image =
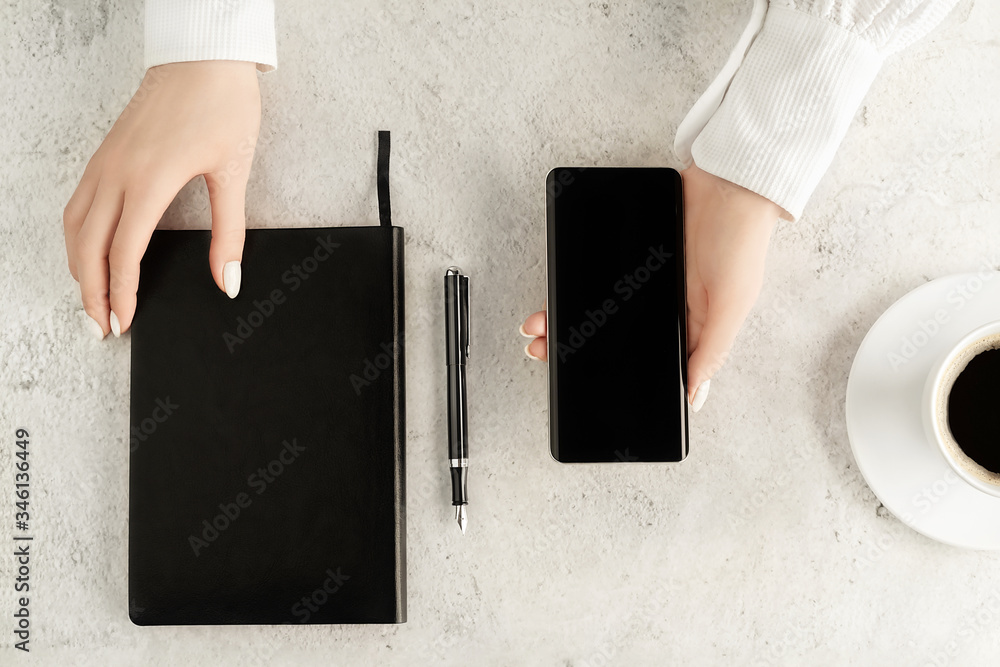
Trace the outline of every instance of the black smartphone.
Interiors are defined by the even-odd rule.
[[[550,448],[553,459],[562,462],[678,462],[688,453],[686,315],[682,187],[680,173],[670,168],[556,168],[548,174],[546,186],[547,216],[547,308]]]

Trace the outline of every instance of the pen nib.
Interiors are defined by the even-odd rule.
[[[466,531],[467,522],[466,507],[465,505],[457,505],[455,508],[455,516],[458,523],[463,534],[464,535]]]

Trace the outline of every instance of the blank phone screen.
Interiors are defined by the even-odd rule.
[[[553,457],[560,462],[669,462],[682,460],[687,455],[686,336],[682,187],[679,172],[665,168],[561,168],[551,171],[547,180],[547,243],[550,442]]]

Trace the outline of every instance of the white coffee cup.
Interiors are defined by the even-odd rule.
[[[964,480],[978,490],[1000,498],[1000,473],[995,473],[983,467],[962,451],[952,434],[948,422],[948,399],[955,380],[973,358],[983,351],[1000,347],[1000,319],[984,325],[966,335],[933,365],[925,385],[922,401],[922,411],[925,431],[930,442],[936,446],[953,470]]]

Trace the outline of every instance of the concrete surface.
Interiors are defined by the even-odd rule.
[[[750,0],[728,0],[381,3],[279,2],[279,70],[261,77],[265,112],[248,201],[250,226],[375,223],[374,131],[393,130],[393,220],[406,227],[409,623],[396,627],[135,628],[126,617],[128,337],[97,342],[84,331],[77,287],[67,270],[60,214],[90,157],[142,76],[142,8],[121,0],[31,1],[0,7],[0,122],[0,210],[2,406],[0,413],[0,619],[3,665],[565,665],[987,665],[1000,653],[998,555],[956,550],[912,532],[881,508],[853,463],[844,423],[843,398],[853,354],[877,315],[905,292],[933,277],[1000,265],[996,184],[1000,178],[995,102],[1000,96],[1000,5],[967,0],[929,37],[886,64],[801,222],[781,224],[774,237],[764,291],[703,411],[692,420],[692,455],[683,465],[563,467],[546,452],[546,368],[525,358],[517,326],[544,298],[543,177],[555,165],[676,165],[670,149],[676,125],[724,61],[749,14]],[[463,537],[452,522],[443,464],[445,430],[440,275],[452,263],[476,276],[475,356],[470,369],[473,461],[469,535]],[[18,427],[31,432],[33,546],[30,656],[11,649],[15,598],[12,559],[14,434]],[[206,227],[209,221],[204,185],[191,184],[170,208],[163,227]],[[942,132],[958,138],[934,150]]]

